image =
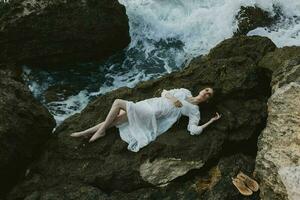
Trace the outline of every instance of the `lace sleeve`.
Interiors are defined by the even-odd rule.
[[[200,111],[197,109],[189,113],[188,118],[189,116],[189,121],[188,126],[187,128],[191,135],[197,135],[201,134],[203,130],[202,126],[198,126],[200,119]]]

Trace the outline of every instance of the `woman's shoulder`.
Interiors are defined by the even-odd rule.
[[[183,106],[181,108],[182,112],[186,114],[185,115],[189,116],[194,115],[199,115],[200,113],[199,106],[191,103],[187,100],[186,99],[182,101]]]
[[[179,90],[184,93],[188,96],[192,96],[192,95],[191,91],[185,88],[180,88]]]
[[[199,106],[195,104],[193,104],[187,100],[185,100],[186,103],[190,110],[194,112],[197,111],[199,111]]]
[[[175,88],[168,89],[166,89],[170,91],[171,90],[187,90],[189,89],[185,88],[173,87]]]
[[[190,104],[189,109],[190,114],[192,115],[196,115],[196,116],[200,115],[200,112],[199,107],[200,106],[189,103]]]
[[[170,92],[170,93],[174,95],[179,97],[186,98],[188,96],[192,96],[191,90],[190,92],[188,89],[184,88],[175,88],[168,91]]]

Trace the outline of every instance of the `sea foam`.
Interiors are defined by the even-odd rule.
[[[300,1],[292,0],[119,0],[119,2],[125,6],[129,21],[131,42],[121,55],[116,55],[107,60],[104,64],[95,66],[96,70],[90,75],[86,75],[86,83],[90,78],[90,86],[87,82],[78,93],[60,101],[44,103],[59,123],[74,113],[81,111],[90,100],[94,96],[100,95],[123,86],[133,87],[138,83],[142,81],[160,77],[164,74],[180,69],[189,60],[196,56],[208,53],[210,49],[220,42],[227,38],[230,38],[237,29],[238,25],[236,18],[241,6],[257,6],[267,11],[273,16],[279,12],[280,18],[277,23],[270,27],[261,27],[249,32],[248,35],[259,35],[269,37],[279,47],[290,45],[300,45]],[[62,75],[60,79],[48,72],[47,78],[42,70],[37,73],[32,71],[27,67],[24,73],[29,86],[37,98],[43,102],[43,92],[46,91],[48,86],[65,81],[68,77]],[[78,72],[78,78],[72,78],[77,82],[83,75]]]

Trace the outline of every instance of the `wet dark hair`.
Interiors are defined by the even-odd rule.
[[[223,92],[221,91],[223,91],[222,88],[221,88],[217,86],[211,87],[212,86],[207,86],[203,88],[212,88],[213,90],[213,95],[210,97],[208,101],[210,102],[206,102],[207,104],[214,105],[218,103],[216,102],[222,101]]]
[[[213,87],[207,87],[205,88],[210,88],[212,91],[212,93],[210,97],[211,98],[214,96],[215,90]]]

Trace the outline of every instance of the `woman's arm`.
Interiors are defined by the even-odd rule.
[[[208,126],[215,121],[218,121],[216,120],[220,119],[221,115],[218,115],[220,114],[216,112],[216,115],[207,122],[205,124],[201,125],[204,130],[207,126]]]
[[[200,118],[200,113],[197,112],[196,114],[193,114],[189,116],[189,120],[188,129],[189,130],[191,135],[198,135],[202,133],[202,131],[212,123],[217,120],[222,116],[217,113],[216,112],[216,116],[215,116],[209,120],[209,121],[202,125],[198,126],[198,125]]]

